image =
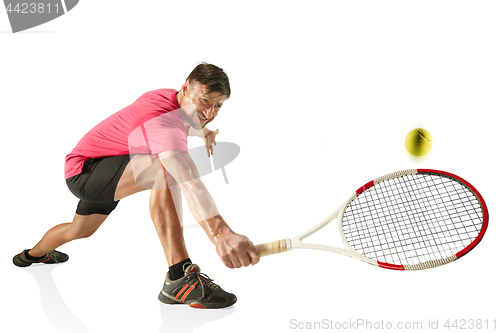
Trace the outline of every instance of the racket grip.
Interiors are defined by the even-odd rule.
[[[288,251],[287,250],[286,241],[287,240],[283,239],[281,240],[275,241],[262,244],[256,246],[259,252],[261,257],[280,253]]]

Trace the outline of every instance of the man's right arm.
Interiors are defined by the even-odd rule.
[[[167,151],[159,154],[159,157],[165,169],[175,180],[185,197],[189,209],[195,219],[202,227],[207,235],[215,246],[218,254],[225,265],[230,268],[236,268],[258,263],[260,256],[258,251],[250,240],[245,236],[234,233],[229,226],[220,215],[213,199],[208,190],[201,180],[196,167],[190,156],[186,153],[175,151]]]
[[[159,157],[166,171],[173,177],[183,193],[191,213],[198,223],[201,221],[206,220],[219,214],[216,205],[206,187],[201,180],[196,167],[190,156],[186,153],[175,151],[167,151],[159,154]]]

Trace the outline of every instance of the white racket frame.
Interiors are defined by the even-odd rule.
[[[327,251],[348,256],[349,257],[363,261],[376,266],[378,265],[376,260],[361,255],[350,246],[343,232],[343,216],[345,211],[351,202],[358,196],[354,192],[337,210],[315,226],[295,237],[285,239],[286,243],[287,251],[294,249],[310,249]],[[325,227],[335,219],[339,219],[338,227],[341,238],[343,242],[348,248],[342,248],[320,244],[304,243],[303,240]]]

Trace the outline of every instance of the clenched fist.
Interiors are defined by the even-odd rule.
[[[260,261],[260,255],[254,244],[245,236],[230,231],[219,236],[215,241],[216,250],[222,261],[228,268],[239,268],[243,266],[255,265]]]

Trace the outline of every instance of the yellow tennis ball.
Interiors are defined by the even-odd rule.
[[[423,156],[431,150],[432,146],[432,138],[429,132],[424,129],[420,128],[416,128],[409,132],[406,137],[405,141],[405,145],[408,152],[415,156]]]

